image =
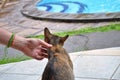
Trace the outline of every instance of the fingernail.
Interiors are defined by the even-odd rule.
[[[51,46],[53,45],[49,44],[50,47],[53,47]]]

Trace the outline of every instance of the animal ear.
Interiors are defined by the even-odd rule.
[[[50,32],[47,27],[46,29],[45,27],[44,32],[45,39],[44,39],[48,44],[50,41],[51,33]]]
[[[65,36],[60,39],[60,43],[64,44],[64,43],[69,36],[70,35],[67,35]]]

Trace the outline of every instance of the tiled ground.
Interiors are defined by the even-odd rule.
[[[74,68],[75,80],[120,80],[120,56],[110,56],[108,55],[104,56],[83,55],[77,55],[71,54],[71,58],[73,62],[74,66]],[[0,80],[40,80],[42,73],[47,62],[47,59],[45,59],[41,61],[33,60],[23,61],[21,62],[8,64],[4,65],[0,65]]]
[[[112,78],[118,80],[120,80],[120,63],[117,69],[116,67],[115,76],[114,74]]]
[[[118,67],[120,63],[120,56],[79,56],[79,58],[77,58],[77,59],[74,63],[75,76],[77,77],[81,77],[85,78],[83,77],[92,78],[97,78],[106,79],[110,79],[113,75],[115,71]]]
[[[39,79],[39,75],[30,75],[18,74],[2,74],[2,76],[0,76],[1,78],[1,80],[38,80]]]

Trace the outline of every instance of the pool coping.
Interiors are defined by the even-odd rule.
[[[38,10],[36,6],[35,5],[41,0],[31,0],[29,1],[25,4],[21,10],[21,13],[25,16],[33,19],[37,19],[38,21],[38,19],[43,20],[41,19],[50,20],[57,20],[72,21],[81,21],[84,20],[82,21],[95,20],[120,20],[120,12],[112,13],[100,13],[94,14],[96,13],[86,14],[88,13],[84,14],[75,14],[61,13],[50,12]]]

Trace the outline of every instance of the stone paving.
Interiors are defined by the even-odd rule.
[[[30,1],[28,0],[18,0],[18,1],[13,3],[7,4],[5,8],[1,10],[0,11],[0,28],[4,28],[12,32],[14,32],[18,34],[19,35],[23,36],[36,35],[41,34],[43,33],[43,29],[46,27],[47,27],[51,30],[53,31],[51,32],[57,32],[66,31],[75,30],[87,27],[99,27],[105,25],[111,24],[120,23],[120,21],[112,21],[108,22],[110,21],[102,22],[80,22],[82,21],[78,22],[65,22],[53,21],[39,20],[35,20],[28,18],[27,18],[20,13],[22,12],[20,12],[23,6],[28,2]]]
[[[80,52],[76,53],[71,53],[70,55],[73,62],[74,68],[75,80],[120,80],[120,48],[112,48],[108,49],[104,49],[89,51]],[[45,59],[41,61],[34,60],[30,60],[14,63],[6,64],[4,65],[0,65],[0,80],[41,80],[41,77],[44,69],[47,62],[47,59]]]

